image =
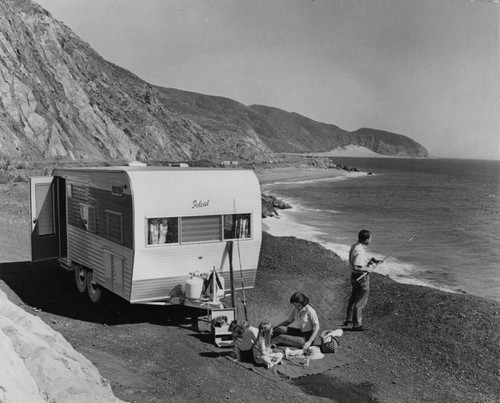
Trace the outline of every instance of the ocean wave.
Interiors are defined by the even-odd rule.
[[[388,276],[395,281],[399,283],[421,286],[437,289],[447,292],[453,293],[458,292],[451,288],[434,282],[430,280],[422,278],[421,276],[424,272],[423,268],[417,265],[401,261],[396,258],[391,257],[376,269],[376,273]]]
[[[280,228],[281,234],[301,237],[325,246],[347,260],[347,248],[356,240],[356,232],[362,228],[370,228],[375,235],[369,251],[376,256],[395,255],[380,267],[381,272],[399,282],[430,287],[446,291],[465,292],[500,301],[500,278],[498,274],[500,227],[500,215],[497,200],[492,190],[498,186],[498,166],[483,162],[463,163],[458,167],[446,160],[368,160],[359,159],[351,162],[365,171],[379,171],[377,177],[363,179],[362,174],[344,175],[342,179],[326,178],[306,181],[296,178],[296,182],[308,183],[272,186],[272,193],[277,196],[281,194],[293,208],[278,213],[284,219],[307,225],[294,228]],[[361,179],[351,181],[345,180],[351,178]]]
[[[285,210],[279,219],[273,218],[266,219],[263,223],[263,230],[273,236],[291,236],[320,244],[327,249],[335,253],[342,259],[347,261],[351,244],[344,244],[332,242],[325,242],[320,239],[329,236],[327,232],[319,230],[309,225],[298,222],[294,214],[289,210]],[[394,257],[390,257],[376,269],[376,273],[387,276],[399,283],[423,286],[447,292],[454,293],[461,292],[434,282],[421,277],[426,272],[423,268],[417,265],[401,261]]]
[[[281,215],[282,211],[298,213],[300,212],[305,213],[319,213],[338,214],[342,211],[331,209],[322,209],[315,207],[310,207],[305,205],[300,199],[291,197],[284,197],[277,192],[272,195],[284,202],[290,206],[290,208],[285,210],[278,210],[278,214]]]
[[[304,207],[303,209],[306,211],[313,212],[327,213],[338,214],[342,212],[338,210],[329,209],[325,209],[313,208]]]
[[[272,236],[291,236],[302,239],[317,242],[317,237],[321,235],[327,235],[326,233],[307,225],[298,222],[291,219],[289,209],[287,212],[281,215],[279,219],[275,218],[269,218],[263,221],[263,229]]]
[[[286,181],[279,181],[266,184],[262,185],[263,188],[266,188],[276,186],[280,186],[287,185],[294,186],[298,184],[312,184],[322,182],[337,182],[351,179],[357,177],[369,175],[364,172],[350,172],[346,175],[335,176],[331,177],[317,178],[298,180]]]

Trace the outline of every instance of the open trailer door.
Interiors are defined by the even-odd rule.
[[[55,180],[52,176],[45,176],[43,177],[36,177],[30,178],[30,200],[31,222],[31,253],[33,262],[47,260],[60,257],[60,253],[59,238],[57,221],[57,204]]]

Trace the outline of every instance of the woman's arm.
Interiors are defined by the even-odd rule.
[[[305,351],[309,349],[309,348],[313,343],[315,339],[319,332],[320,328],[319,322],[318,324],[313,325],[313,330],[310,338],[306,342],[303,347],[304,352]]]
[[[290,311],[288,316],[285,320],[278,324],[279,325],[274,326],[273,330],[281,326],[287,326],[292,323],[293,323],[297,315],[296,314],[296,309],[294,309]]]
[[[287,326],[293,322],[292,320],[287,319],[285,320],[274,327],[275,330],[278,327],[283,326]]]
[[[273,327],[273,333],[276,333],[278,328],[282,327],[286,327],[285,328],[294,321],[294,315],[293,310],[286,319],[277,325]],[[277,333],[282,333],[283,331],[283,329],[279,332]]]
[[[309,305],[307,307],[308,309],[307,314],[304,318],[305,321],[307,317],[312,326],[312,331],[311,335],[304,345],[303,348],[304,351],[307,351],[313,343],[319,332],[320,328],[320,326],[318,316],[316,310]]]

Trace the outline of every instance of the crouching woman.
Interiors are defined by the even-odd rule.
[[[273,332],[276,336],[272,340],[272,344],[291,346],[301,348],[305,351],[312,345],[320,329],[320,326],[316,310],[309,305],[309,299],[303,293],[297,292],[290,297],[290,302],[294,306],[288,318],[275,327]]]
[[[253,351],[253,347],[258,335],[258,329],[252,326],[246,321],[242,321],[240,322],[235,320],[230,323],[228,330],[231,332],[233,339],[234,352],[237,361],[250,363],[254,363]]]

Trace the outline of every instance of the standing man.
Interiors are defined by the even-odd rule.
[[[358,241],[350,247],[349,260],[351,268],[351,278],[352,292],[348,304],[346,318],[343,326],[353,325],[352,331],[364,331],[369,329],[362,325],[362,310],[367,305],[370,287],[369,278],[369,273],[372,272],[380,260],[373,258],[369,260],[367,256],[366,249],[370,242],[372,237],[370,231],[366,230],[361,230],[358,235]]]

